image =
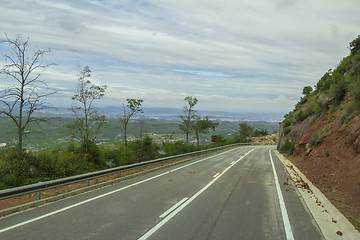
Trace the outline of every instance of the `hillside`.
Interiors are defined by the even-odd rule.
[[[73,118],[56,116],[52,118],[52,119],[39,125],[32,125],[26,129],[30,134],[25,135],[24,140],[24,146],[30,150],[37,150],[61,145],[65,145],[71,140],[71,132],[66,126],[74,120]],[[178,127],[180,120],[144,119],[144,123],[141,134],[155,136],[164,140],[170,138],[177,141],[181,141],[184,140],[184,135]],[[214,132],[210,132],[209,134],[202,134],[201,139],[201,144],[206,145],[210,143],[211,135],[221,135],[227,138],[230,137],[234,137],[239,131],[239,121],[219,121],[219,125]],[[108,142],[121,141],[123,140],[123,136],[119,120],[110,118],[102,128],[102,131],[97,140],[97,142]],[[16,129],[12,121],[8,118],[0,118],[0,148],[4,144],[11,145],[16,143]],[[279,124],[276,122],[256,121],[246,122],[256,129],[264,130],[267,129],[269,133],[278,132],[278,128]],[[129,139],[140,138],[140,122],[136,119],[129,123],[128,133]],[[191,141],[195,141],[193,136],[191,136]]]
[[[360,173],[360,36],[349,44],[351,53],[340,62],[335,70],[326,72],[316,85],[314,90],[309,86],[304,87],[303,96],[296,105],[294,110],[287,114],[280,127],[280,134],[278,146],[279,150],[292,156],[288,156],[304,173],[356,227],[360,230]]]

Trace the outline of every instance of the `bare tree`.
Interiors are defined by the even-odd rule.
[[[102,98],[107,87],[106,85],[100,86],[95,85],[90,83],[91,71],[89,66],[85,66],[78,76],[77,93],[71,98],[74,102],[72,107],[70,109],[73,113],[76,119],[69,127],[78,130],[80,135],[81,141],[84,145],[86,153],[89,151],[89,144],[95,140],[100,131],[100,127],[105,123],[105,116],[98,113],[94,108],[94,101]]]
[[[119,118],[123,126],[124,138],[125,147],[127,144],[127,130],[128,124],[131,118],[132,117],[136,114],[139,113],[143,113],[143,111],[141,107],[142,105],[143,100],[141,99],[127,99],[127,105],[123,104],[123,115],[120,117]]]
[[[45,50],[37,49],[32,55],[28,54],[29,38],[23,40],[18,34],[15,40],[9,39],[7,35],[5,40],[0,40],[0,44],[4,44],[8,46],[11,53],[8,55],[4,55],[5,63],[0,73],[3,74],[10,79],[8,84],[4,89],[0,91],[0,115],[5,115],[11,119],[16,126],[17,130],[18,152],[19,156],[22,156],[23,142],[23,137],[26,127],[32,123],[38,123],[46,120],[43,118],[34,117],[34,113],[47,108],[45,104],[46,97],[57,92],[58,91],[49,91],[46,83],[42,80],[40,80],[40,71],[54,64],[43,64],[41,60],[44,55],[51,52],[49,49]]]
[[[197,116],[197,112],[194,108],[198,101],[197,98],[189,96],[188,96],[183,99],[187,102],[186,103],[183,108],[183,115],[180,115],[180,119],[181,118],[183,122],[179,125],[179,129],[183,131],[185,133],[186,137],[186,144],[188,144],[189,140],[189,135],[192,131],[193,130],[192,127]]]

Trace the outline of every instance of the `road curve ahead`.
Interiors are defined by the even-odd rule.
[[[215,153],[180,164],[156,171],[104,188],[0,219],[0,239],[37,239],[141,239],[304,239],[324,239],[320,231],[296,189],[292,186],[282,164],[272,151],[273,147],[253,146],[246,146]]]

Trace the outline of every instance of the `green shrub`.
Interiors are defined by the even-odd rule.
[[[334,100],[336,105],[339,105],[344,98],[346,94],[347,89],[347,85],[345,79],[341,74],[337,73],[338,74],[334,74],[334,77],[335,81],[330,87],[329,92],[330,98],[331,96]]]
[[[321,143],[322,139],[330,135],[331,133],[330,125],[329,127],[328,125],[323,128],[313,133],[311,141],[311,144],[314,146],[316,146]]]
[[[98,146],[92,141],[87,142],[89,143],[82,143],[78,149],[77,150],[78,154],[87,161],[94,163],[96,165],[100,166],[104,165],[104,162],[100,161],[102,160],[100,157],[100,150]]]
[[[196,151],[196,147],[193,145],[188,145],[184,142],[182,141],[178,141],[174,143],[163,143],[162,147],[160,148],[167,154],[165,155],[169,156],[177,155],[189,152]]]
[[[286,153],[290,155],[292,155],[294,150],[294,147],[296,143],[291,141],[287,140],[283,145],[281,149],[282,154],[283,153]]]
[[[332,121],[335,119],[338,113],[338,108],[334,106],[332,106],[329,110],[329,114],[327,118],[327,121],[331,122]]]
[[[350,90],[351,94],[356,102],[360,102],[360,79],[358,80],[356,82],[356,80],[350,84]]]
[[[26,157],[30,158],[30,154],[24,152],[22,157],[20,158],[17,151],[17,147],[12,147],[1,151],[0,158],[0,188],[8,188],[17,187],[29,183],[30,173],[30,169],[29,164]]]
[[[346,106],[344,110],[344,115],[342,119],[343,121],[347,121],[349,120],[357,114],[359,113],[360,109],[360,102],[354,100],[350,102],[346,105]]]
[[[259,137],[269,135],[268,130],[267,129],[263,130],[260,130],[256,129],[254,133],[254,137]]]
[[[147,136],[142,139],[138,139],[133,141],[128,142],[126,147],[123,145],[120,150],[122,154],[122,158],[121,163],[124,164],[130,164],[139,162],[146,161],[158,158],[160,155],[158,152],[159,147],[156,144],[149,136]]]
[[[291,126],[287,126],[289,127],[285,127],[283,131],[284,136],[291,132],[292,129]]]
[[[329,151],[327,149],[325,152],[325,157],[329,157],[330,155]]]
[[[324,104],[318,100],[319,96],[318,95],[314,95],[309,101],[308,105],[306,109],[306,114],[309,116],[315,114],[318,118],[324,110],[326,105],[322,105]]]
[[[283,127],[285,128],[291,125],[295,122],[294,119],[290,118],[286,118],[283,122]]]
[[[295,116],[296,122],[300,122],[304,120],[308,117],[308,113],[307,111],[299,110]]]
[[[331,68],[329,71],[325,73],[321,79],[320,79],[316,85],[316,92],[322,92],[329,89],[332,82],[333,82],[332,77],[332,73]]]
[[[72,152],[62,152],[58,157],[56,164],[56,175],[62,177],[75,175],[95,170],[96,168],[93,163],[89,162],[86,158],[81,157],[79,154]]]

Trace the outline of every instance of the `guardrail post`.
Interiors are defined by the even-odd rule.
[[[41,191],[38,191],[37,194],[37,198],[36,196],[37,200],[40,200],[41,196]]]
[[[122,177],[121,176],[121,169],[118,173],[118,178]]]
[[[143,170],[143,166],[140,166],[140,170],[142,173]]]
[[[90,179],[87,179],[86,182],[86,186],[90,186]]]

